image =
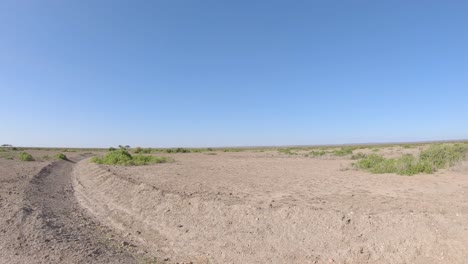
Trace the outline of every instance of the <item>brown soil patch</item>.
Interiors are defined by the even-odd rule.
[[[433,175],[400,176],[391,174],[375,175],[351,169],[349,157],[330,157],[314,158],[297,155],[290,156],[272,151],[262,152],[219,153],[215,155],[197,154],[174,154],[175,163],[138,167],[118,167],[97,165],[84,161],[77,163],[74,172],[74,184],[78,201],[101,222],[117,230],[138,247],[158,258],[173,262],[222,263],[465,263],[468,258],[468,175],[465,169],[441,171]],[[387,150],[389,157],[403,150]],[[419,150],[407,149],[411,153]]]

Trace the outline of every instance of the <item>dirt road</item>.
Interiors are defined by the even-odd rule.
[[[2,223],[0,249],[0,263],[137,263],[137,259],[122,239],[116,237],[110,229],[100,225],[85,212],[79,206],[74,195],[70,174],[76,161],[85,157],[79,156],[72,161],[55,161],[43,168],[31,178],[26,175],[20,177],[12,174],[9,180],[6,174],[2,175],[4,183],[2,187],[2,212],[11,212],[1,216]],[[14,191],[8,188],[8,183],[14,185]]]

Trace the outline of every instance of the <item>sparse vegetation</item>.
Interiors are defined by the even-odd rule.
[[[436,145],[432,145],[421,153],[418,158],[408,154],[402,156],[402,157],[389,159],[377,154],[373,154],[369,155],[355,163],[354,166],[375,173],[396,173],[402,175],[412,175],[420,173],[433,173],[439,169],[446,168],[453,165],[460,160],[466,158],[468,151],[468,146],[456,145],[438,144]]]
[[[151,164],[160,163],[171,162],[173,159],[166,157],[158,157],[154,156],[137,154],[132,156],[127,150],[122,148],[122,149],[112,151],[108,153],[102,157],[93,157],[91,160],[92,162],[100,164],[115,165],[134,166],[138,166]]]
[[[351,157],[352,160],[356,160],[365,158],[367,156],[363,153],[359,152],[360,153],[353,154]]]
[[[333,153],[335,156],[342,156],[351,155],[356,148],[357,147],[343,147],[337,150],[334,150]]]
[[[322,150],[318,151],[312,151],[308,154],[314,157],[320,157],[325,155],[329,152],[323,151],[325,150]]]
[[[243,151],[242,149],[238,148],[227,148],[222,151],[227,152],[239,152]]]
[[[57,154],[54,156],[54,158],[62,160],[68,160],[67,156],[65,154],[61,153]]]
[[[292,149],[290,148],[285,148],[283,149],[278,149],[278,152],[281,153],[289,155],[295,155],[299,154]]]
[[[178,148],[174,149],[165,149],[164,151],[167,153],[190,153],[191,151],[190,149],[182,148]]]
[[[468,146],[458,145],[437,144],[429,146],[426,150],[422,151],[420,155],[420,159],[425,161],[429,163],[436,168],[445,168],[453,165],[460,160],[466,158],[468,151]]]
[[[12,160],[14,159],[14,155],[10,152],[3,152],[5,153],[1,153],[0,156],[1,157],[8,160]]]
[[[26,152],[23,152],[19,153],[19,160],[24,161],[34,161],[34,160],[33,156]]]
[[[152,149],[150,148],[146,148],[146,149],[139,147],[137,147],[132,151],[136,154],[148,154],[152,153]]]

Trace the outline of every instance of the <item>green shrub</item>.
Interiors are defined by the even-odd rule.
[[[137,153],[141,153],[143,149],[140,147],[136,147],[133,151],[133,152],[139,154]]]
[[[113,147],[111,147],[107,150],[110,151],[115,151],[117,149]]]
[[[139,147],[137,147],[132,151],[136,154],[148,154],[152,153],[153,150],[150,148],[146,148],[146,149]]]
[[[34,161],[34,158],[29,153],[25,152],[21,152],[20,154],[19,152],[19,159],[22,161]]]
[[[360,153],[355,154],[354,153],[351,157],[352,160],[356,160],[366,158],[367,155],[363,153],[359,152]]]
[[[54,158],[62,160],[68,160],[67,156],[65,154],[59,153],[60,154],[56,154],[54,157]]]
[[[182,148],[178,148],[174,149],[165,149],[165,152],[168,153],[190,153],[191,151],[190,149]]]
[[[132,156],[127,150],[123,149],[113,151],[109,152],[102,157],[92,157],[91,161],[98,164],[117,165],[132,166],[136,166],[152,164],[169,162],[174,161],[170,158],[166,157],[159,157],[139,154]]]
[[[142,154],[150,154],[154,151],[150,148],[145,148],[147,149],[143,149],[139,152]]]
[[[120,149],[112,151],[109,152],[101,158],[97,157],[92,157],[92,161],[99,164],[120,165],[131,165],[132,156],[124,149]]]
[[[382,156],[374,154],[369,155],[355,163],[354,166],[361,169],[367,170],[373,173],[396,173],[402,175],[412,175],[420,173],[433,173],[439,169],[446,168],[453,165],[460,160],[466,158],[468,151],[468,146],[462,146],[438,144],[436,145],[432,145],[427,149],[421,152],[418,158],[408,154],[398,158],[387,159]]]
[[[333,152],[334,155],[339,156],[344,156],[349,155],[353,153],[353,149],[354,150],[357,148],[355,147],[342,147],[341,149],[335,150]]]
[[[189,153],[192,152],[188,149],[182,148],[178,148],[174,151],[177,153]]]
[[[229,148],[222,150],[225,152],[241,152],[242,150],[243,149],[235,148]]]
[[[373,173],[396,173],[401,174],[412,175],[418,173],[415,158],[411,155],[405,155],[397,159],[387,159],[380,155],[375,154],[371,154],[355,163],[355,166],[362,169],[368,170]]]
[[[284,148],[286,149],[278,149],[278,152],[281,153],[289,155],[297,155],[297,154],[293,149],[289,148]]]
[[[138,166],[145,165],[159,163],[164,163],[174,161],[170,158],[166,157],[160,157],[145,155],[134,155],[132,158],[131,166],[132,165]]]
[[[19,149],[15,147],[11,147],[13,148],[10,150],[16,151]]]
[[[465,158],[468,151],[468,147],[460,145],[451,145],[437,144],[429,146],[426,150],[422,151],[420,155],[420,159],[430,164],[436,168],[445,168],[453,165],[458,161]]]

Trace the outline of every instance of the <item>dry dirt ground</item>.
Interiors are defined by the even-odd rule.
[[[80,207],[74,195],[71,173],[77,161],[89,157],[89,153],[65,153],[70,157],[70,161],[58,160],[54,161],[51,157],[57,153],[53,151],[28,151],[38,161],[26,162],[16,160],[18,152],[9,152],[16,158],[12,160],[0,158],[0,263],[136,263],[140,262],[146,258],[133,248],[129,248],[124,240],[108,227],[101,225],[99,221]],[[44,161],[43,155],[50,156]]]
[[[204,153],[170,154],[176,162],[136,167],[97,165],[89,162],[88,156],[76,152],[71,161],[45,162],[21,162],[0,159],[0,236],[0,263],[261,263],[468,263],[468,167],[466,163],[431,175],[402,176],[391,174],[378,175],[354,170],[349,156],[343,157],[326,156],[317,158],[283,154],[273,150],[264,152],[252,151],[228,153],[217,151],[215,155]],[[397,156],[403,153],[417,153],[420,149],[393,147],[377,151],[386,156]],[[373,152],[370,148],[355,152]]]

